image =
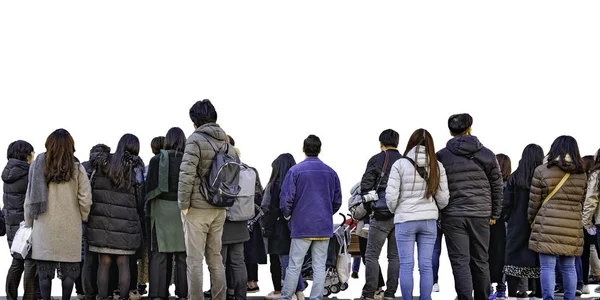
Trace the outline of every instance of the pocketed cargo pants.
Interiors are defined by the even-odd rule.
[[[444,216],[442,220],[442,227],[453,272],[455,283],[455,289],[458,296],[458,300],[488,300],[490,293],[490,277],[488,259],[488,250],[490,234],[489,218],[456,217],[448,216]]]
[[[223,209],[204,209],[190,208],[186,216],[182,216],[187,259],[188,300],[204,300],[204,295],[202,290],[203,284],[203,261],[205,256],[210,274],[212,300],[226,300],[226,276],[221,254],[223,228],[227,211]]]

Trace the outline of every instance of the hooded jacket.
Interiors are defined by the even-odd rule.
[[[2,179],[4,183],[3,190],[3,207],[2,211],[5,217],[7,238],[9,249],[12,245],[12,242],[21,222],[24,221],[24,204],[28,181],[28,176],[30,165],[25,161],[14,159],[9,159],[7,164],[2,173]],[[20,254],[13,254],[13,257],[20,258]]]
[[[475,217],[499,219],[501,215],[503,192],[503,182],[500,168],[494,153],[482,145],[476,136],[469,135],[455,137],[448,141],[446,147],[437,153],[437,158],[443,165],[446,172],[450,197],[449,204],[442,212],[443,216],[462,217]]]

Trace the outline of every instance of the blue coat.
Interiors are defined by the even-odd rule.
[[[291,168],[288,172],[282,185],[282,189],[280,195],[280,207],[283,215],[286,219],[291,218],[289,222],[292,239],[315,238],[330,238],[333,234],[333,215],[341,208],[342,200],[340,182],[336,172],[316,157],[309,157]]]

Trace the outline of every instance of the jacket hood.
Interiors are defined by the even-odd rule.
[[[225,132],[218,124],[214,123],[209,123],[201,126],[196,129],[196,132],[203,133],[208,135],[214,139],[220,141],[225,141],[227,140],[227,136]]]
[[[418,166],[423,167],[428,167],[426,149],[424,146],[420,146],[412,148],[409,152],[408,152],[406,156],[412,159],[413,159]]]
[[[2,180],[6,183],[12,183],[24,177],[28,176],[30,166],[27,162],[16,159],[9,159],[7,164],[5,168],[2,173]]]
[[[446,148],[451,152],[456,155],[462,156],[472,154],[480,150],[484,146],[480,142],[476,136],[468,135],[463,136],[458,136],[453,138],[447,142]]]
[[[122,161],[126,167],[131,167],[139,169],[144,170],[144,163],[140,157],[126,152],[122,157]],[[109,161],[113,154],[103,153],[98,153],[95,157],[91,158],[90,161],[91,165],[95,167],[95,168],[107,166]]]
[[[549,169],[552,166],[557,166],[565,172],[570,173],[576,174],[579,173],[583,173],[583,172],[582,168],[574,164],[572,159],[570,155],[566,153],[564,160],[562,161],[561,162],[560,157],[556,157],[553,161],[549,161],[548,164]],[[548,159],[547,155],[545,159]]]

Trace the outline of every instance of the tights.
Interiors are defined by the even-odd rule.
[[[519,283],[520,278],[512,276],[506,276],[508,287],[508,296],[511,297],[517,297],[517,295]],[[534,279],[535,283],[535,289],[533,289],[530,285],[530,289],[535,290],[535,297],[542,299],[541,283],[539,278],[535,278],[537,279]]]
[[[62,283],[62,300],[67,300],[71,299],[71,296],[74,284],[74,280],[69,277],[64,277],[61,279]],[[40,278],[39,285],[43,300],[51,300],[51,278],[48,277],[44,278]]]
[[[99,263],[97,281],[98,279],[98,293],[100,297],[104,299],[108,298],[109,294],[108,288],[110,268],[112,261],[112,256],[107,254],[99,254]],[[128,287],[130,286],[130,280],[131,278],[130,273],[129,256],[117,256],[117,264],[119,272],[119,276],[120,296],[121,299],[128,299],[129,295],[129,291]]]

